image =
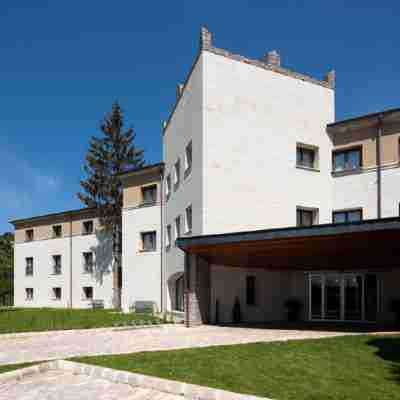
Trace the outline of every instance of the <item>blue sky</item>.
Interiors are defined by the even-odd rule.
[[[253,58],[259,58],[269,50],[276,49],[281,53],[282,65],[319,78],[332,68],[337,71],[336,118],[340,119],[399,106],[400,81],[398,74],[400,70],[399,33],[400,3],[396,1],[286,1],[282,0],[256,1],[157,1],[89,0],[85,1],[1,0],[0,5],[0,233],[12,229],[7,220],[82,207],[75,195],[79,188],[79,181],[83,176],[82,167],[90,136],[98,134],[99,122],[117,97],[125,110],[126,119],[137,133],[137,144],[144,149],[147,163],[161,160],[161,121],[167,118],[175,99],[175,85],[183,81],[197,52],[199,29],[204,24],[213,32],[215,45]]]

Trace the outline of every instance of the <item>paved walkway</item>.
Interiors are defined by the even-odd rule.
[[[112,382],[107,380],[95,378],[83,375],[75,375],[68,371],[54,370],[43,373],[30,376],[18,381],[11,381],[4,384],[0,385],[0,400],[11,400],[94,400],[166,400],[182,400],[182,397],[157,391],[155,390],[130,386],[126,384]]]
[[[306,331],[252,328],[205,326],[189,329],[182,326],[165,326],[165,327],[136,330],[88,330],[84,331],[52,332],[37,334],[24,335],[16,337],[0,337],[0,365],[46,360],[63,359],[78,356],[82,356],[106,354],[117,354],[198,347],[257,342],[266,342],[282,340],[314,338],[341,336],[346,334],[339,332]]]

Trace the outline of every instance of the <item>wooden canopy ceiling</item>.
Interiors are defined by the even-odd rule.
[[[339,270],[356,269],[387,268],[400,267],[400,221],[396,219],[382,219],[343,226],[337,225],[324,225],[303,229],[274,230],[264,231],[243,234],[243,240],[240,240],[240,233],[233,234],[198,237],[178,240],[178,245],[186,252],[198,255],[212,264],[225,265],[235,267],[253,267],[267,269],[287,269],[314,270],[332,269]],[[265,236],[264,240],[256,236]]]

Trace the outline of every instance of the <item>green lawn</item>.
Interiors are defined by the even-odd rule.
[[[81,329],[120,326],[128,325],[135,321],[146,321],[147,323],[161,321],[149,314],[136,314],[132,313],[128,314],[117,313],[110,310],[81,310],[59,309],[15,309],[0,309],[0,334],[7,333],[42,331],[54,330]]]
[[[7,372],[12,371],[23,368],[38,364],[37,362],[33,363],[25,363],[8,365],[0,366],[0,374],[3,373]]]
[[[122,355],[78,358],[77,361],[171,379],[243,393],[251,394],[283,400],[345,400],[389,400],[400,399],[400,336],[390,337],[355,336],[314,340],[273,343],[262,343],[171,351],[152,352]]]

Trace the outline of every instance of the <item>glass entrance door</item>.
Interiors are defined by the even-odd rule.
[[[376,321],[378,309],[378,283],[376,274],[370,273],[313,273],[309,275],[309,319],[314,320],[349,321]]]

